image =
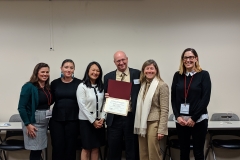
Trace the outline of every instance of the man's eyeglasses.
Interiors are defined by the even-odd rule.
[[[183,57],[183,60],[186,61],[187,59],[192,60],[196,57],[194,56],[187,56]]]
[[[119,63],[118,64],[122,62],[125,62],[127,60],[125,59],[121,59],[115,62]]]

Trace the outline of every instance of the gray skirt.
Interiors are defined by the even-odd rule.
[[[25,148],[27,150],[42,150],[46,148],[47,148],[47,133],[48,123],[49,119],[47,118],[46,117],[46,110],[36,110],[35,115],[36,122],[37,123],[31,124],[37,128],[36,135],[36,137],[34,138],[29,137],[27,134],[27,127],[26,127],[23,122],[22,124],[24,138],[24,142]]]

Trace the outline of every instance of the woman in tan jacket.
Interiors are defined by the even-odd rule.
[[[134,125],[134,133],[139,135],[139,146],[140,160],[161,160],[162,158],[160,150],[160,145],[159,140],[161,140],[164,136],[168,134],[167,123],[168,119],[169,105],[169,92],[168,85],[161,79],[159,71],[157,64],[154,60],[147,60],[142,67],[140,78],[141,88],[138,95],[137,106]]]

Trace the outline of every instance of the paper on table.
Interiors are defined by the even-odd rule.
[[[0,127],[7,127],[12,125],[9,123],[0,123]]]

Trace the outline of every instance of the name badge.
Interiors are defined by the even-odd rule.
[[[140,84],[140,83],[139,79],[135,79],[133,80],[134,84]]]
[[[48,109],[50,110],[46,110],[46,118],[51,118],[52,116],[52,110]]]
[[[190,104],[186,103],[187,104],[183,103],[185,104],[181,104],[180,111],[181,114],[189,114],[189,112]]]

